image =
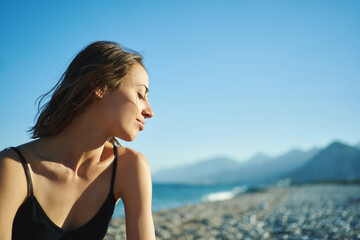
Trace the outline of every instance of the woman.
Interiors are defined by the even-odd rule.
[[[39,116],[36,124],[31,130],[34,140],[18,147],[5,149],[0,154],[0,240],[19,239],[52,239],[103,239],[117,201],[121,198],[125,207],[127,239],[155,239],[154,226],[151,211],[151,198],[152,192],[149,166],[144,156],[140,153],[124,147],[119,147],[115,137],[128,141],[134,140],[139,132],[144,129],[145,119],[153,117],[153,112],[147,99],[149,84],[147,73],[143,65],[141,56],[135,52],[125,51],[116,42],[94,42],[81,51],[74,59],[55,87],[40,100],[53,91],[52,99],[39,110]]]

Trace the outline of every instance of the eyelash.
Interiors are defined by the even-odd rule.
[[[139,93],[138,92],[138,96],[141,100],[145,100],[145,98]]]

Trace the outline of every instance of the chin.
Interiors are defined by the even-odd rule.
[[[136,135],[135,137],[131,138],[128,140],[126,141],[130,142],[134,141],[136,139]]]
[[[119,136],[119,138],[125,141],[130,142],[134,141],[136,139],[137,135],[138,134],[128,134],[124,136]]]

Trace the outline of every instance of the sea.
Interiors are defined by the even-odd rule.
[[[185,206],[189,205],[193,205],[205,202],[217,201],[229,199],[244,193],[262,188],[262,186],[255,186],[230,184],[222,185],[203,185],[181,184],[164,184],[154,183],[153,186],[152,207],[152,211],[154,212],[162,210]],[[115,218],[124,217],[124,207],[122,201],[120,201],[116,206],[113,216]]]

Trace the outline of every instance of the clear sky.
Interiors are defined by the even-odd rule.
[[[360,1],[324,1],[305,0],[299,1],[273,1],[269,0],[223,1],[138,1],[16,1],[4,0],[0,8],[0,115],[0,148],[17,145],[30,140],[27,130],[33,125],[36,112],[35,99],[53,86],[77,52],[89,43],[98,40],[108,40],[115,41],[144,55],[150,79],[149,99],[155,113],[155,118],[147,121],[146,128],[134,142],[122,144],[142,152],[148,159],[153,172],[161,168],[175,166],[215,156],[225,155],[242,161],[260,151],[273,157],[295,147],[306,150],[314,146],[323,147],[337,139],[349,144],[357,144],[360,139]]]

